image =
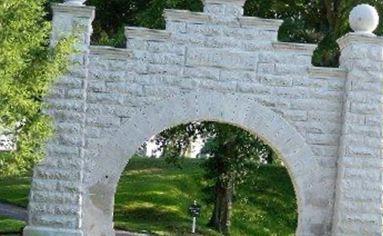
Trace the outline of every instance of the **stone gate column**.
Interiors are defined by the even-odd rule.
[[[378,23],[378,16],[375,9],[367,5],[361,5],[353,9],[350,17],[351,26],[356,32],[348,34],[338,41],[341,51],[340,65],[348,70],[348,74],[345,89],[342,133],[340,143],[338,165],[338,174],[336,194],[336,202],[334,210],[333,235],[382,235],[382,198],[383,194],[382,181],[383,162],[382,149],[382,138],[383,116],[382,106],[383,96],[383,39],[372,34]]]
[[[70,35],[76,37],[76,53],[70,58],[73,62],[66,74],[58,80],[51,92],[51,96],[47,100],[50,108],[46,111],[54,118],[55,134],[47,146],[47,154],[45,158],[34,170],[29,203],[29,216],[28,225],[24,230],[24,236],[79,236],[84,235],[82,231],[82,214],[81,210],[82,200],[82,179],[85,115],[86,106],[87,70],[90,36],[92,31],[91,24],[94,17],[94,8],[80,5],[85,1],[71,0],[64,4],[56,4],[52,6],[53,14],[51,42],[52,47],[61,39]]]

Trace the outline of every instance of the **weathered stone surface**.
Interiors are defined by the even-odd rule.
[[[350,34],[338,41],[342,49],[341,68],[319,68],[311,66],[311,57],[316,45],[277,42],[277,34],[281,21],[242,16],[244,0],[206,0],[203,14],[179,10],[165,10],[166,30],[152,30],[134,27],[126,27],[127,49],[89,45],[94,8],[84,6],[54,5],[52,46],[61,38],[72,33],[79,38],[79,54],[73,57],[73,61],[78,63],[56,83],[47,101],[50,107],[47,111],[55,120],[56,133],[47,146],[47,157],[34,171],[29,211],[29,225],[25,230],[25,235],[77,235],[92,236],[113,235],[113,198],[119,177],[130,157],[145,140],[165,129],[183,123],[198,120],[208,120],[224,122],[239,126],[261,137],[279,153],[291,176],[297,199],[299,217],[297,235],[382,235],[382,125],[383,39],[359,34]]]
[[[340,141],[336,195],[336,201],[334,212],[333,235],[382,235],[382,200],[383,194],[382,179],[382,129],[383,125],[382,96],[383,81],[381,75],[383,68],[379,59],[374,56],[383,53],[382,39],[352,33],[345,36],[339,42],[342,50],[341,65],[349,71],[344,92],[345,100],[343,111],[342,133]]]

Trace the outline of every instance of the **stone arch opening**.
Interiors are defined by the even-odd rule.
[[[176,154],[171,151],[170,156],[177,155],[177,157],[161,156],[163,150],[155,152],[155,157],[151,156],[151,150],[158,150],[158,144],[154,148],[152,142],[145,154],[140,150],[131,157],[127,157],[129,161],[120,177],[115,195],[114,220],[116,230],[126,230],[136,232],[143,230],[150,233],[160,232],[165,235],[182,235],[186,232],[190,232],[190,218],[187,214],[187,209],[194,200],[201,204],[203,210],[198,220],[198,234],[209,235],[213,228],[207,225],[213,214],[214,202],[205,198],[208,196],[213,197],[213,183],[212,178],[205,175],[213,169],[206,169],[206,164],[214,165],[219,159],[205,156],[193,157],[183,151],[190,150],[189,145]],[[254,235],[267,233],[274,234],[293,234],[296,229],[297,221],[297,207],[295,194],[290,177],[281,160],[269,146],[264,145],[263,140],[241,128],[233,125],[220,122],[203,121],[176,125],[158,133],[150,139],[163,141],[162,137],[170,137],[171,146],[178,137],[185,146],[186,136],[200,137],[199,141],[204,138],[213,137],[208,135],[216,132],[227,141],[232,136],[241,137],[242,142],[230,146],[237,150],[245,145],[254,144],[255,149],[260,150],[259,154],[253,149],[248,153],[253,156],[259,155],[259,163],[253,158],[241,156],[236,160],[252,162],[252,169],[247,165],[246,169],[252,177],[241,178],[245,183],[237,183],[235,189],[231,221],[232,222],[231,231],[234,235]],[[176,164],[167,162],[175,158],[179,160]],[[184,135],[192,131],[195,131],[195,135]],[[227,130],[230,130],[231,135],[226,137]],[[280,213],[276,219],[275,211]],[[222,146],[223,152],[229,151]],[[200,143],[199,149],[204,145]],[[148,227],[143,228],[143,224]]]
[[[105,144],[99,147],[98,154],[87,168],[89,170],[84,176],[83,223],[84,231],[94,235],[111,234],[113,230],[113,199],[116,187],[121,174],[127,162],[127,156],[132,156],[141,144],[148,138],[167,128],[183,123],[194,121],[208,120],[231,124],[242,128],[260,137],[278,153],[286,166],[294,186],[298,208],[298,221],[297,234],[301,235],[307,232],[311,232],[317,228],[316,215],[316,210],[320,211],[320,205],[316,205],[316,192],[323,187],[317,176],[318,164],[311,150],[303,138],[291,125],[275,112],[256,103],[251,97],[209,92],[192,93],[176,95],[160,102],[155,105],[142,108],[139,113],[134,115],[115,132],[105,139]]]

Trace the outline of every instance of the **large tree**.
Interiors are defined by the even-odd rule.
[[[275,154],[269,146],[265,144],[262,140],[250,133],[238,127],[223,123],[211,122],[195,122],[187,124],[181,125],[164,131],[155,137],[163,156],[169,161],[182,167],[182,155],[196,138],[201,138],[205,140],[204,146],[201,152],[201,156],[205,157],[203,164],[205,171],[205,178],[209,184],[205,190],[208,203],[213,204],[213,209],[209,223],[209,226],[226,235],[230,233],[231,216],[233,199],[236,187],[246,181],[247,177],[251,176],[261,163],[272,163],[275,159]]]
[[[42,114],[43,105],[42,100],[52,82],[65,67],[67,62],[66,58],[70,49],[70,40],[61,42],[55,49],[48,47],[50,30],[50,25],[46,18],[46,0],[7,0],[0,3],[0,79],[0,126],[14,131],[14,137],[16,137],[16,151],[0,153],[0,175],[16,174],[30,169],[42,155],[44,142],[51,131],[49,118]]]
[[[207,189],[212,195],[211,199],[214,206],[209,225],[219,231],[227,235],[230,231],[233,199],[236,187],[245,181],[247,177],[256,171],[259,165],[262,161],[269,160],[272,155],[272,150],[257,137],[237,127],[226,124],[214,123],[214,135],[208,139],[202,150],[202,154],[206,154],[209,156],[204,163],[206,178],[211,183],[211,187]]]

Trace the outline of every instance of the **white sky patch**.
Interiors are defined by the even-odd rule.
[[[188,150],[187,151],[185,155],[190,158],[197,158],[197,156],[200,152],[203,147],[204,144],[204,140],[202,138],[198,138],[193,142],[191,144],[191,148]],[[146,152],[146,156],[153,157],[157,157],[157,158],[161,156],[162,152],[163,151],[159,150],[159,145],[156,144],[154,140],[155,137],[153,137],[146,143],[147,147]]]

